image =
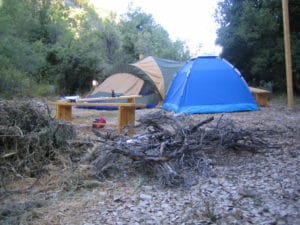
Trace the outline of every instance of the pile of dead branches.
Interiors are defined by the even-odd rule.
[[[68,125],[60,124],[51,117],[48,106],[42,102],[32,101],[14,100],[16,101],[0,101],[0,176],[4,179],[27,176],[36,177],[43,171],[44,166],[57,159],[59,155],[66,147],[66,140],[74,136],[74,129]]]
[[[112,133],[105,133],[95,130],[94,132],[101,140],[102,144],[97,148],[96,157],[92,163],[94,170],[94,174],[100,178],[106,175],[106,172],[113,166],[120,167],[120,161],[118,160],[121,156],[131,159],[134,165],[140,165],[138,169],[150,171],[157,176],[164,185],[171,186],[184,182],[184,176],[183,172],[185,168],[191,169],[203,172],[209,168],[209,159],[205,157],[204,152],[228,149],[253,151],[264,144],[260,138],[253,135],[253,132],[234,127],[233,121],[220,119],[216,120],[212,116],[200,121],[194,121],[190,115],[183,115],[177,116],[163,111],[159,111],[154,113],[145,115],[139,121],[139,125],[134,129],[142,131],[133,137]]]

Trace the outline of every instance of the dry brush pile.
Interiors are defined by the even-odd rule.
[[[0,188],[5,188],[5,184],[7,180],[12,180],[17,177],[37,177],[41,175],[45,166],[51,162],[58,160],[59,156],[68,148],[66,140],[74,136],[75,134],[74,128],[65,124],[60,124],[51,117],[49,109],[47,105],[40,102],[30,100],[17,100],[13,101],[0,101],[0,173],[1,179]]]
[[[126,134],[118,134],[110,132],[101,132],[95,129],[94,132],[99,138],[101,142],[91,155],[90,159],[93,170],[93,174],[100,179],[109,175],[109,171],[113,169],[122,167],[127,158],[127,166],[131,165],[139,172],[144,172],[153,176],[157,179],[165,186],[176,186],[182,184],[191,179],[194,174],[193,171],[208,175],[210,170],[211,163],[209,157],[204,153],[222,150],[243,150],[255,152],[259,148],[265,146],[262,136],[254,135],[258,132],[240,128],[235,126],[233,121],[228,119],[209,117],[201,121],[194,121],[190,115],[175,115],[162,111],[158,112],[147,114],[139,119],[139,125],[135,127],[139,134],[131,137]]]

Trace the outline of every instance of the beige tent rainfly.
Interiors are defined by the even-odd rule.
[[[103,92],[111,93],[113,89],[116,93],[121,93],[125,95],[134,95],[138,93],[140,93],[141,88],[143,87],[144,81],[141,79],[129,73],[117,73],[112,75],[102,83],[94,90],[92,94],[97,94]],[[121,83],[119,82],[122,81]]]
[[[162,101],[163,101],[166,92],[172,80],[173,76],[184,63],[172,60],[149,56],[132,64],[126,65],[122,65],[115,68],[113,73],[102,82],[88,97],[94,98],[98,97],[102,97],[111,96],[113,91],[113,94],[117,96],[126,95],[142,95],[143,97],[137,101],[140,103],[145,104],[149,107],[154,107]]]

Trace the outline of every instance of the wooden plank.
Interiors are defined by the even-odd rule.
[[[253,93],[268,93],[268,94],[272,92],[263,89],[252,87],[250,87],[250,91]]]
[[[257,104],[260,106],[267,107],[268,105],[268,96],[271,92],[266,90],[252,87],[250,87],[250,90],[253,95],[255,99]]]
[[[57,119],[62,120],[64,120],[68,122],[72,121],[72,106],[68,105],[56,105],[56,115]]]
[[[98,101],[115,100],[124,100],[124,99],[131,100],[127,102],[131,102],[133,100],[137,98],[141,98],[143,96],[139,95],[128,95],[130,96],[126,96],[110,97],[106,97],[90,98],[83,98],[78,100],[79,102],[90,101]]]
[[[254,93],[254,96],[256,101],[259,106],[267,107],[268,105],[268,94],[266,93]]]
[[[59,101],[57,102],[50,102],[47,104],[51,105],[55,105],[74,106],[114,106],[118,107],[123,106],[135,106],[137,108],[142,108],[146,106],[145,104],[141,104],[127,103],[82,103],[84,102],[80,103],[65,102]]]
[[[119,107],[118,118],[118,129],[119,133],[124,133],[124,127],[128,125],[134,125],[135,123],[135,107],[133,106],[121,106]],[[134,134],[134,129],[132,128],[128,130],[130,135]]]
[[[128,98],[127,101],[128,103],[132,103],[135,104],[136,102],[136,98]]]

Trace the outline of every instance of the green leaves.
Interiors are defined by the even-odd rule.
[[[189,56],[189,52],[185,50],[184,42],[178,41],[173,42],[164,28],[154,22],[152,15],[144,13],[139,9],[129,9],[128,13],[119,20],[112,14],[106,18],[101,18],[91,5],[88,0],[73,0],[69,1],[57,0],[2,0],[0,8],[0,75],[1,89],[0,96],[11,96],[18,92],[27,95],[45,95],[48,89],[51,95],[55,89],[57,93],[69,95],[87,93],[90,89],[92,79],[103,80],[112,67],[121,63],[130,63],[136,61],[141,53],[145,56],[150,55],[178,60],[186,60]]]
[[[178,60],[185,60],[189,58],[189,52],[185,48],[184,43],[180,41],[173,42],[170,38],[168,33],[163,27],[156,23],[152,16],[152,15],[142,12],[139,8],[135,9],[130,9],[123,17],[120,28],[122,36],[122,44],[123,52],[128,55],[130,62],[137,60],[139,55],[147,56],[151,55]]]
[[[217,32],[217,43],[223,47],[222,57],[226,58],[242,72],[249,84],[258,86],[263,83],[272,83],[274,90],[281,91],[285,88],[285,70],[283,38],[282,21],[282,10],[281,1],[271,0],[258,0],[254,1],[246,0],[226,0],[219,3],[216,18],[220,25],[220,27]],[[293,51],[294,75],[299,81],[299,60],[296,58],[300,51],[297,38],[293,38],[292,45]],[[295,6],[296,0],[290,0],[290,20],[292,25],[295,24],[295,20],[300,16],[299,6]],[[298,36],[300,31],[295,25],[292,30],[293,32],[293,37]]]

